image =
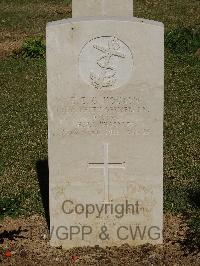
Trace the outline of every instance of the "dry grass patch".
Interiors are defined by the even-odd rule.
[[[18,50],[22,46],[23,40],[24,39],[20,39],[20,40],[11,41],[7,40],[1,43],[0,44],[0,58],[2,58],[10,55],[14,52]]]
[[[67,5],[64,3],[55,4],[50,2],[48,3],[43,2],[39,3],[30,2],[29,4],[28,2],[24,4],[5,4],[0,7],[0,10],[4,12],[9,12],[13,9],[16,13],[27,12],[31,11],[32,13],[36,13],[40,14],[45,13],[56,14],[66,14],[64,15],[71,13],[71,5]]]

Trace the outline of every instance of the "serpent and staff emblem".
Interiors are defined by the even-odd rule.
[[[116,69],[114,65],[113,66],[111,60],[113,57],[117,57],[120,59],[125,59],[126,55],[121,52],[120,51],[120,44],[117,38],[116,37],[112,37],[108,42],[108,46],[106,47],[95,44],[94,43],[93,48],[97,49],[98,51],[102,52],[102,54],[97,60],[97,64],[100,68],[100,74],[97,74],[92,72],[90,73],[90,77],[92,84],[96,89],[100,89],[108,87],[112,87],[115,84],[116,80]]]

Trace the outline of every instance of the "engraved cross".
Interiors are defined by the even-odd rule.
[[[102,163],[88,163],[88,167],[91,169],[103,169],[104,173],[104,203],[108,203],[110,202],[109,193],[109,169],[125,169],[125,162],[121,163],[109,163],[108,152],[108,148],[109,144],[108,143],[104,143],[104,162]]]

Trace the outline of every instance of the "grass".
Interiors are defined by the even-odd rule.
[[[192,54],[186,54],[182,55],[178,54],[167,53],[165,63],[166,74],[165,87],[165,120],[164,124],[165,128],[164,132],[165,148],[164,166],[165,186],[166,191],[165,196],[165,202],[167,209],[174,210],[183,210],[188,208],[189,201],[187,195],[184,191],[188,191],[189,189],[196,188],[196,184],[200,184],[200,175],[199,152],[200,141],[199,136],[200,128],[199,124],[200,112],[199,104],[200,102],[199,79],[200,63],[199,59]],[[168,205],[170,201],[172,204],[173,208]]]
[[[14,53],[18,56],[19,55],[24,57],[25,58],[45,58],[46,54],[46,46],[45,41],[42,36],[41,37],[33,38],[26,40],[23,44],[21,48],[17,51]]]
[[[26,211],[36,211],[41,207],[39,195],[39,188],[37,180],[36,165],[37,160],[47,157],[47,121],[46,98],[46,83],[45,60],[32,60],[20,58],[14,58],[10,57],[0,61],[0,68],[2,72],[0,80],[1,87],[0,96],[2,100],[1,111],[1,172],[1,199],[7,201],[7,197],[19,199],[20,204],[19,208],[21,213],[22,209]],[[17,211],[13,215],[17,215]],[[20,195],[27,195],[24,197]],[[7,211],[10,212],[9,208]]]
[[[59,0],[55,1],[45,0],[40,1],[38,0],[14,0],[0,0],[0,11],[1,15],[0,24],[1,31],[0,38],[0,42],[6,41],[13,41],[23,39],[26,37],[31,37],[36,36],[39,34],[45,34],[45,26],[48,21],[56,20],[69,17],[70,15],[68,6],[65,1]]]
[[[194,236],[200,236],[200,228],[198,218],[200,214],[200,173],[199,154],[200,140],[199,136],[200,128],[199,124],[200,114],[200,82],[199,78],[200,68],[200,61],[195,54],[200,45],[199,41],[200,2],[196,0],[145,1],[137,0],[134,5],[136,16],[165,22],[166,36],[165,69],[165,110],[164,133],[164,179],[165,188],[164,203],[166,211],[188,213],[190,214],[189,224]],[[17,57],[5,57],[0,62],[0,75],[1,118],[1,141],[0,180],[1,184],[0,197],[0,218],[7,215],[14,216],[21,214],[44,213],[37,176],[36,163],[47,158],[47,118],[46,95],[46,76],[45,61],[43,57],[33,58],[19,56]],[[0,35],[1,41],[13,41],[17,38],[27,39],[27,37],[44,36],[46,22],[63,18],[70,16],[69,10],[66,1],[56,1],[44,0],[40,1],[14,0],[1,1],[0,6],[1,17],[0,22],[2,31]]]
[[[46,77],[45,60],[39,56],[39,59],[31,59],[20,56],[12,56],[0,59],[0,79],[1,119],[1,136],[0,145],[1,149],[0,166],[0,180],[1,184],[0,193],[0,217],[8,216],[17,216],[20,214],[24,214],[28,215],[35,212],[44,213],[37,176],[37,171],[36,167],[37,161],[47,158],[47,117],[46,94]],[[26,0],[0,0],[0,11],[1,15],[0,24],[1,29],[0,36],[0,42],[5,43],[8,47],[8,42],[13,43],[17,40],[22,39],[24,43],[22,47],[23,56],[30,56],[36,46],[36,52],[43,55],[43,51],[40,51],[41,45],[35,45],[36,40],[40,40],[36,36],[45,36],[45,31],[46,23],[50,21],[65,18],[71,15],[66,1],[56,1],[44,0],[40,1]],[[30,36],[34,41],[29,40]]]
[[[171,51],[169,52],[171,52],[175,54],[183,54],[181,55],[188,53],[195,53],[199,47],[200,39],[200,28],[199,28],[195,30],[191,28],[177,28],[175,29],[170,31],[165,34],[165,47]]]
[[[183,0],[170,0],[166,1],[160,0],[135,0],[134,3],[135,12],[133,13],[138,17],[142,17],[154,20],[162,21],[164,23],[166,31],[179,27],[187,27],[198,28],[200,23],[200,4],[198,0],[189,0],[191,1]]]

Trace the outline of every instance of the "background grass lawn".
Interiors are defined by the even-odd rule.
[[[27,56],[4,56],[10,54],[9,50],[19,49],[26,38],[41,36],[45,39],[45,27],[47,22],[64,18],[71,16],[68,1],[59,1],[42,0],[38,1],[28,0],[0,0],[0,25],[1,29],[0,37],[2,56],[0,61],[1,133],[0,180],[1,184],[0,193],[0,217],[8,216],[29,215],[33,213],[44,213],[38,178],[37,168],[38,162],[47,159],[47,117],[46,94],[46,74],[45,57],[31,58]],[[134,0],[134,16],[161,21],[165,24],[166,36],[165,67],[165,106],[164,137],[164,185],[165,192],[164,199],[165,211],[186,213],[191,218],[187,221],[191,226],[191,230],[196,236],[200,235],[200,167],[199,158],[200,140],[199,136],[200,132],[200,61],[196,53],[197,49],[200,48],[200,2],[196,0],[171,0],[167,1],[153,0]]]

